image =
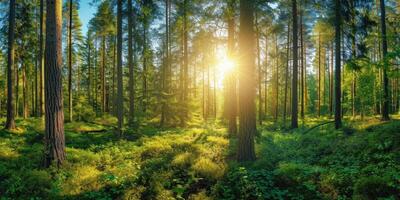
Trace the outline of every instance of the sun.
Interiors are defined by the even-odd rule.
[[[217,63],[217,70],[218,88],[222,89],[224,85],[224,81],[225,77],[234,71],[236,67],[236,62],[232,59],[231,59],[226,56],[222,56],[219,58],[221,58]]]
[[[233,60],[226,57],[225,57],[220,61],[219,66],[220,73],[224,78],[228,73],[232,72],[235,67],[235,62]]]

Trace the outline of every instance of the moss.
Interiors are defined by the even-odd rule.
[[[195,173],[207,178],[213,179],[217,179],[221,178],[224,174],[224,167],[222,166],[220,166],[208,158],[207,158],[202,157],[198,158],[192,166],[191,168]]]

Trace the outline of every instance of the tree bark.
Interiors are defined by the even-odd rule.
[[[43,44],[44,18],[44,0],[40,0],[40,23],[39,42],[39,46],[38,59],[40,76],[39,81],[39,86],[39,110],[38,114],[41,118],[44,114],[44,68],[43,49]]]
[[[69,119],[68,117],[69,122],[72,122],[73,120],[73,113],[72,106],[73,108],[72,101],[72,9],[73,11],[72,5],[73,1],[71,0],[69,2],[69,24],[68,28],[69,32],[68,37],[68,101]]]
[[[14,84],[15,80],[14,67],[14,55],[15,47],[14,49],[15,23],[15,0],[10,0],[9,15],[9,19],[8,42],[8,51],[7,74],[7,117],[5,127],[5,129],[10,130],[15,129],[16,125],[15,124],[15,113],[14,90]]]
[[[133,86],[134,82],[134,77],[133,56],[133,17],[134,13],[132,7],[132,0],[128,0],[128,58],[129,78],[129,118],[129,122],[132,123],[134,122],[134,108],[135,104],[134,99],[134,90]]]
[[[123,85],[122,58],[122,0],[118,0],[117,11],[117,83],[117,107],[118,127],[117,132],[121,138],[123,134],[122,130],[123,122]]]
[[[283,112],[283,123],[285,127],[286,125],[287,105],[288,85],[290,61],[290,33],[291,31],[290,26],[290,22],[288,23],[287,32],[287,53],[285,73],[285,82],[284,95]]]
[[[382,116],[382,120],[384,121],[388,121],[390,120],[389,111],[389,81],[387,73],[388,63],[386,59],[388,46],[387,42],[386,27],[386,19],[385,6],[385,2],[384,0],[380,0],[380,8],[381,14],[380,19],[381,23],[382,43],[382,50],[384,62],[383,73],[383,101]]]
[[[59,166],[62,164],[65,158],[64,120],[62,86],[62,32],[62,0],[47,0],[46,35],[45,60],[46,71],[45,72],[45,102],[46,100],[45,109],[45,145],[44,166],[49,167],[54,162]]]
[[[342,124],[341,117],[341,34],[341,12],[340,14],[341,8],[341,0],[335,0],[335,128],[337,129],[341,128]]]
[[[228,75],[227,80],[228,78],[227,83],[228,84],[227,89],[227,96],[226,103],[227,101],[228,121],[228,131],[231,136],[236,136],[237,134],[237,106],[236,83],[236,71],[234,70]],[[235,9],[235,5],[236,1],[234,0],[230,0],[227,2],[228,18],[227,20],[228,24],[228,58],[231,59],[234,57],[235,35],[235,19],[234,15]]]
[[[293,128],[297,128],[298,126],[298,87],[297,89],[298,83],[298,35],[297,10],[297,4],[296,0],[292,0],[292,4],[293,24],[293,70],[292,91],[292,114],[291,127]]]
[[[253,18],[254,12],[254,0],[240,0],[240,21],[239,44],[240,55],[242,56],[240,62],[239,87],[240,94],[239,99],[239,109],[240,107],[239,118],[240,122],[238,140],[238,152],[237,157],[238,161],[250,161],[256,159],[254,145],[254,137],[256,133],[255,95],[255,82],[253,78],[255,74],[254,35],[254,22]]]

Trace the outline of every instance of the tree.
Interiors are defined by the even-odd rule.
[[[122,0],[118,0],[117,9],[117,107],[118,127],[117,131],[120,137],[124,133],[122,132],[123,120],[123,89],[122,68]]]
[[[104,112],[106,111],[107,100],[106,95],[107,82],[106,81],[106,62],[107,64],[106,55],[106,38],[109,37],[113,38],[113,36],[115,33],[115,17],[112,11],[112,9],[109,1],[103,1],[99,6],[94,18],[91,19],[90,24],[93,31],[95,31],[97,39],[98,37],[101,41],[101,54],[100,70],[97,72],[100,74],[101,96],[101,111]],[[95,85],[97,85],[97,77],[96,77],[95,81]],[[95,87],[95,91],[99,88]],[[95,98],[95,102],[97,102],[97,98]],[[97,60],[97,53],[96,58]],[[97,95],[97,93],[94,94]]]
[[[256,159],[254,147],[254,137],[256,133],[255,95],[255,82],[253,78],[255,74],[254,35],[254,0],[240,0],[240,20],[239,43],[239,49],[241,57],[239,64],[240,73],[239,74],[239,110],[240,108],[239,117],[239,122],[240,122],[238,138],[238,152],[237,157],[238,161],[250,161]]]
[[[292,0],[292,5],[293,25],[293,71],[292,92],[292,117],[291,124],[292,128],[297,128],[298,126],[298,100],[297,95],[298,97],[298,90],[297,88],[298,82],[298,37],[297,33],[298,33],[297,12],[297,4],[296,0]]]
[[[49,167],[54,161],[59,166],[62,164],[65,158],[64,120],[63,105],[62,82],[62,35],[61,31],[62,19],[62,0],[47,0],[46,7],[47,14],[46,21],[46,25],[45,62],[45,102],[46,100],[45,109],[45,136],[44,141],[45,143],[44,166]]]
[[[130,123],[133,123],[134,119],[134,113],[135,115],[134,108],[135,104],[134,97],[134,74],[133,53],[133,22],[134,24],[133,18],[134,13],[132,7],[132,0],[128,0],[128,58],[129,78],[129,119]]]
[[[14,83],[15,79],[13,71],[14,71],[14,41],[15,13],[15,0],[10,0],[9,11],[9,19],[8,40],[8,52],[7,73],[7,117],[5,127],[5,129],[10,130],[15,129],[16,125],[15,124],[15,112],[14,91]]]
[[[226,106],[228,117],[228,131],[231,136],[236,136],[237,132],[237,106],[236,83],[236,75],[235,71],[233,71],[227,75],[227,93],[226,101],[227,105]],[[236,0],[228,0],[227,3],[227,12],[228,34],[228,59],[233,59],[234,53],[235,40],[234,36],[235,32],[235,8]]]
[[[335,0],[335,128],[337,129],[341,128],[342,124],[341,119],[341,34],[341,11],[341,0]]]
[[[69,0],[69,16],[68,35],[68,99],[69,121],[72,122],[73,118],[73,113],[72,115],[73,110],[72,109],[73,105],[72,98],[72,36],[73,12],[73,0]]]
[[[40,75],[39,82],[39,101],[38,112],[38,116],[43,116],[44,114],[44,69],[43,50],[43,41],[44,21],[44,0],[40,0],[40,12],[39,36],[39,50],[38,54],[39,72],[39,77]]]
[[[384,64],[383,71],[383,101],[382,116],[382,120],[384,121],[388,121],[390,120],[389,113],[389,82],[387,72],[388,65],[387,56],[387,50],[388,48],[386,30],[386,17],[385,6],[385,2],[384,0],[380,0],[380,10],[381,14],[380,19],[381,25],[382,45],[383,60]]]

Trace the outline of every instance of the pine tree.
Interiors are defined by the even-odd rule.
[[[44,140],[45,144],[44,167],[49,167],[54,162],[59,166],[62,164],[65,158],[64,120],[62,86],[62,40],[61,26],[62,18],[62,0],[47,0],[46,7],[47,14],[46,21],[45,65],[45,102],[46,100],[45,109],[45,136]]]

